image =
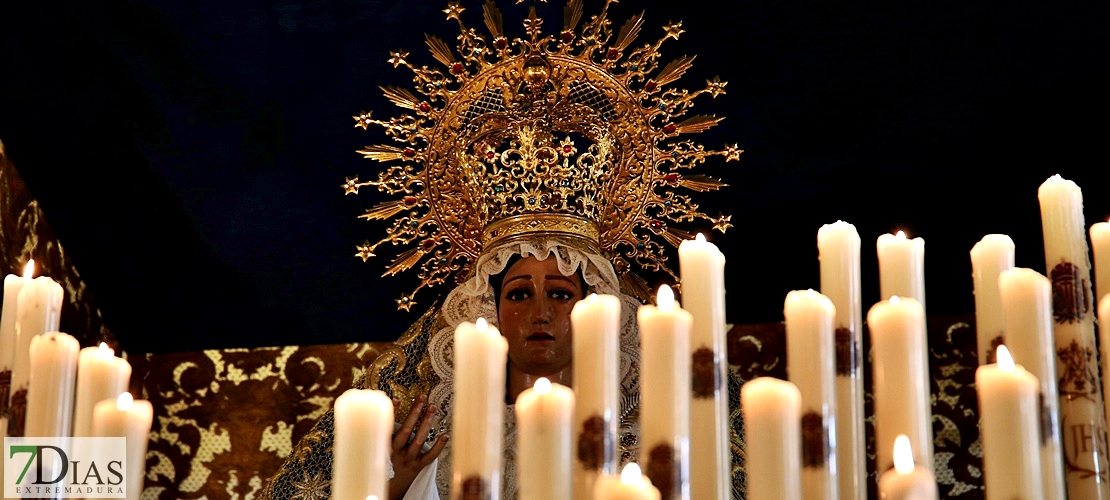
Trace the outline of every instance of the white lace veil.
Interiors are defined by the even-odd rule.
[[[436,427],[439,432],[449,432],[453,386],[453,353],[454,331],[457,325],[465,321],[475,322],[480,316],[493,325],[498,324],[493,286],[489,282],[490,277],[502,273],[514,255],[532,256],[540,260],[555,258],[562,275],[580,274],[586,282],[587,293],[610,294],[621,298],[620,362],[619,366],[621,410],[619,434],[622,464],[637,460],[638,438],[637,418],[639,381],[639,338],[636,323],[636,312],[641,303],[635,298],[620,291],[618,278],[611,262],[601,255],[584,251],[560,237],[539,237],[508,242],[486,252],[478,259],[471,277],[448,294],[442,307],[442,315],[447,324],[432,335],[428,347],[431,364],[440,381],[431,390],[428,401],[441,409]],[[515,463],[515,416],[511,405],[506,405],[502,497],[508,499],[516,498]],[[450,442],[440,456],[437,478],[441,496],[448,499],[451,480],[451,446]]]

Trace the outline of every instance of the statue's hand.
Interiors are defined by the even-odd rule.
[[[440,435],[426,451],[423,449],[432,424],[432,417],[438,409],[435,405],[426,405],[427,395],[420,395],[413,404],[403,423],[393,434],[391,458],[394,475],[389,481],[389,497],[394,500],[401,500],[421,470],[438,458],[448,440],[447,434]],[[419,420],[420,426],[414,430]],[[398,407],[395,401],[394,408]]]

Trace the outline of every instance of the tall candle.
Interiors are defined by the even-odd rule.
[[[127,391],[132,369],[129,362],[115,355],[113,350],[105,343],[101,342],[98,346],[82,348],[78,353],[77,368],[76,393],[74,408],[74,437],[82,437],[91,436],[92,428],[92,413],[96,403],[106,399],[115,399],[121,393]]]
[[[126,445],[126,487],[125,492],[127,500],[140,500],[144,483],[147,446],[153,419],[153,408],[148,400],[134,400],[129,392],[123,392],[115,399],[103,400],[96,403],[93,410],[92,434],[96,437],[124,437]]]
[[[661,500],[661,492],[653,486],[648,478],[642,475],[639,466],[634,463],[628,463],[619,475],[611,474],[606,474],[599,477],[592,494],[583,498],[601,500]]]
[[[454,369],[455,381],[452,417],[453,449],[461,451],[452,455],[453,492],[476,492],[479,498],[501,498],[502,453],[507,343],[496,328],[489,325],[484,318],[479,318],[475,323],[465,322],[459,324],[454,333]]]
[[[908,436],[914,455],[914,462],[932,470],[932,437],[929,374],[922,351],[927,349],[924,327],[924,311],[920,303],[914,298],[894,296],[872,306],[867,315],[873,353],[872,363],[875,424],[875,442],[877,470],[884,471],[893,466],[894,441],[899,434]]]
[[[997,347],[996,363],[983,365],[977,368],[975,377],[980,419],[980,429],[983,451],[983,469],[986,498],[992,500],[1028,499],[1041,498],[1044,493],[1041,471],[1039,437],[1040,408],[1037,402],[1039,383],[1035,377],[1019,365],[1015,364],[1004,344]]]
[[[892,455],[895,467],[883,473],[880,477],[878,488],[880,498],[884,500],[938,500],[938,489],[935,477],[930,469],[915,464],[913,457],[914,455],[908,436],[898,435],[895,440],[892,450]]]
[[[808,498],[836,499],[838,495],[837,466],[835,459],[836,406],[833,321],[835,309],[828,298],[812,290],[795,290],[787,294],[784,307],[788,380],[796,385],[801,396],[802,497]]]
[[[802,499],[801,472],[801,394],[796,385],[790,382],[769,377],[759,377],[748,381],[741,388],[741,406],[743,414],[745,444],[747,449],[746,464],[747,496],[749,500]]]
[[[641,456],[646,464],[644,469],[651,482],[659,489],[664,499],[689,499],[689,409],[687,404],[691,391],[690,341],[691,315],[676,303],[670,287],[662,284],[657,295],[656,305],[641,306],[637,312],[641,338]]]
[[[26,281],[19,293],[17,301],[15,347],[12,372],[8,435],[15,437],[24,436],[28,397],[28,385],[30,378],[30,348],[33,337],[42,333],[57,331],[59,326],[63,289],[57,282],[47,276],[40,276]]]
[[[519,482],[519,500],[563,500],[572,498],[572,454],[571,425],[575,404],[575,393],[569,388],[559,384],[552,384],[548,379],[540,377],[533,386],[519,393],[514,409],[517,422],[518,442],[517,462],[519,477],[527,479]]]
[[[915,349],[920,355],[926,376],[925,393],[927,403],[929,393],[927,332],[924,269],[924,240],[920,237],[909,239],[902,230],[894,234],[882,234],[877,241],[877,252],[880,280],[880,299],[885,300],[895,296],[915,299],[921,307],[920,328],[922,337],[920,349]],[[917,442],[918,436],[910,434],[910,438],[914,452],[921,455],[914,457],[931,469],[933,465],[932,423],[927,423],[927,442]],[[877,456],[889,456],[887,453],[892,451],[891,445],[895,435],[888,435],[883,448],[877,448]],[[932,421],[930,416],[925,422]],[[926,409],[932,410],[927,404]]]
[[[15,356],[17,336],[16,323],[18,294],[23,287],[32,277],[35,262],[31,259],[25,266],[23,276],[11,274],[5,276],[3,302],[0,312],[0,439],[7,434],[8,407],[11,394],[12,372]]]
[[[1096,374],[1098,370],[1089,256],[1080,188],[1073,182],[1054,174],[1038,188],[1047,274],[1052,283],[1055,337],[1059,383],[1058,390],[1065,448],[1067,490],[1069,498],[1110,499],[1110,478],[1108,470],[1105,411],[1102,392]]]
[[[682,241],[678,247],[684,307],[692,316],[690,340],[692,386],[689,404],[689,419],[698,424],[690,427],[690,498],[728,498],[731,494],[731,459],[729,435],[727,373],[724,269],[726,256],[699,232],[695,239]]]
[[[1110,317],[1110,293],[1102,297],[1098,304],[1098,315],[1100,327],[1099,333],[1103,348],[1103,368],[1102,373],[1104,385],[1110,380],[1110,369],[1105,367],[1110,366],[1110,360],[1105,354],[1110,348]],[[1110,419],[1110,408],[1106,408],[1106,416]]]
[[[370,495],[375,495],[379,498],[387,498],[389,463],[392,435],[394,428],[394,409],[390,397],[383,391],[351,388],[336,398],[334,405],[334,424],[333,469],[331,491],[331,499],[363,499]]]
[[[1014,267],[1015,255],[1015,246],[1009,235],[999,234],[988,234],[973,246],[970,252],[972,266],[975,318],[979,365],[994,363],[993,356],[997,345],[1003,343],[1004,324],[999,295],[999,274],[1003,271]]]
[[[1032,269],[1024,268],[1014,268],[1000,272],[999,279],[1000,301],[1004,315],[1006,345],[1015,362],[1024,366],[1039,382],[1038,404],[1039,408],[1041,471],[1045,499],[1064,499],[1066,495],[1057,385],[1057,372],[1052,325],[1051,285],[1047,277]]]
[[[576,451],[573,462],[574,498],[590,498],[594,490],[594,483],[601,474],[617,475],[617,441],[619,402],[618,393],[620,314],[621,310],[620,301],[616,296],[592,294],[576,303],[572,309],[574,391],[576,396],[573,425]]]
[[[1096,299],[1100,299],[1110,293],[1110,222],[1097,222],[1091,226],[1089,232],[1092,248],[1094,262],[1095,282],[1095,294]]]
[[[30,375],[27,393],[27,405],[25,437],[67,437],[72,435],[72,422],[73,402],[79,344],[75,338],[65,333],[57,332],[47,332],[36,336],[32,339],[30,349]]]
[[[832,303],[836,312],[834,322],[836,373],[835,383],[837,424],[836,429],[836,457],[838,488],[838,497],[842,500],[865,500],[867,495],[866,476],[866,442],[863,375],[861,370],[862,318],[860,264],[861,241],[855,226],[842,220],[820,227],[817,234],[820,268],[820,290]]]

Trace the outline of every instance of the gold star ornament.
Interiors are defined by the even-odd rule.
[[[725,233],[727,229],[733,227],[730,221],[731,219],[731,215],[727,215],[727,216],[722,213],[714,220],[713,229]]]

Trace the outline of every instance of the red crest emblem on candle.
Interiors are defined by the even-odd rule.
[[[1058,366],[1061,372],[1059,383],[1059,391],[1061,395],[1070,398],[1088,398],[1094,401],[1098,393],[1098,380],[1094,370],[1094,351],[1089,347],[1082,347],[1073,339],[1070,344],[1065,348],[1057,350]]]
[[[803,415],[801,421],[802,467],[825,467],[830,449],[827,430],[825,426],[825,420],[821,414],[814,412],[808,412]]]
[[[843,327],[835,329],[835,349],[836,353],[835,366],[836,374],[842,376],[850,376],[856,373],[860,364],[859,355],[859,348],[853,337],[851,329]]]
[[[1083,320],[1090,311],[1091,305],[1091,294],[1088,278],[1082,274],[1081,268],[1067,261],[1063,261],[1055,266],[1051,272],[1052,294],[1052,301],[1054,317],[1057,323],[1071,323]]]
[[[0,415],[6,415],[8,410],[8,406],[10,395],[11,378],[12,374],[11,370],[0,371]]]
[[[24,437],[27,405],[27,391],[25,388],[16,391],[12,394],[10,402],[8,427],[7,431],[9,437]]]
[[[594,415],[584,421],[578,438],[577,449],[577,458],[587,469],[600,470],[604,459],[607,455],[607,449],[612,449],[613,438],[607,438],[605,420],[601,415]]]
[[[652,448],[649,454],[645,474],[666,498],[670,498],[673,493],[678,493],[675,489],[679,487],[679,469],[674,450],[670,444],[659,444]]]
[[[703,347],[695,351],[692,355],[691,375],[692,379],[692,395],[696,398],[712,398],[720,388],[720,380],[718,368],[714,353],[711,349]]]
[[[480,476],[471,476],[463,481],[459,498],[462,500],[490,500],[491,496],[488,485]]]

